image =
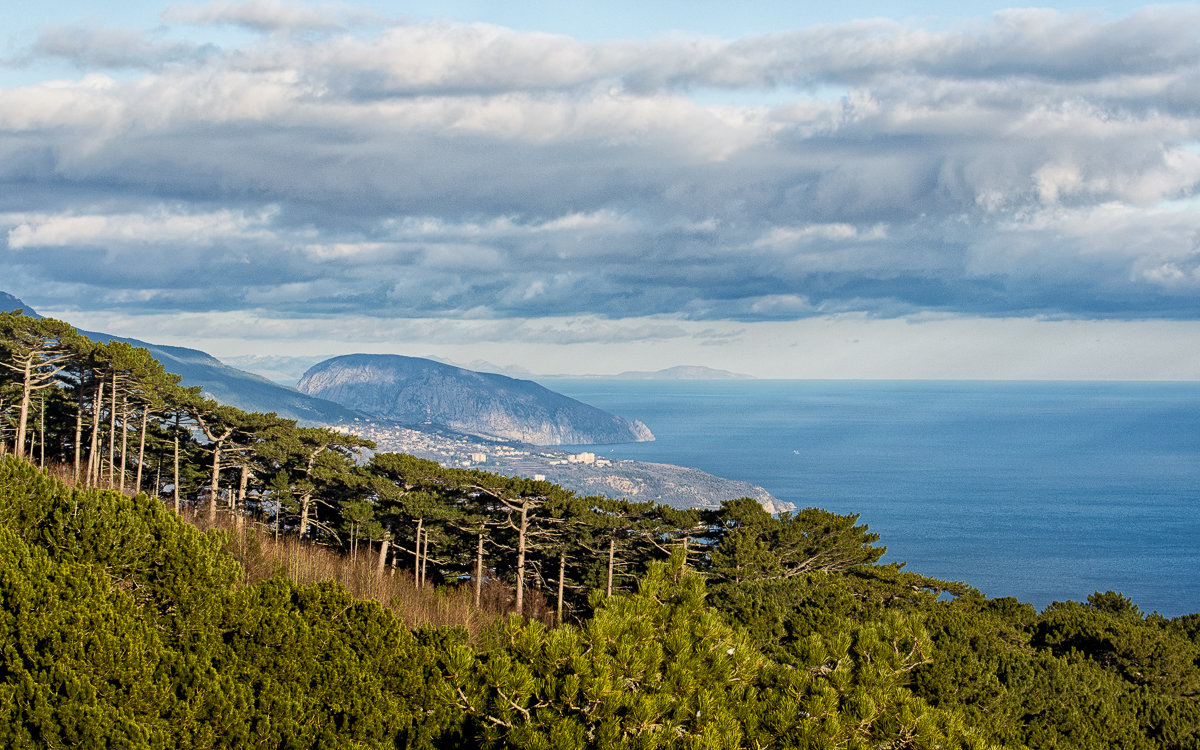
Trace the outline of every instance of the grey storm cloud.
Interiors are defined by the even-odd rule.
[[[207,4],[179,3],[170,6],[163,15],[165,20],[180,23],[207,26],[237,26],[264,33],[326,32],[385,20],[376,14],[344,3],[330,2],[305,5],[278,0],[243,0],[239,2],[222,1]]]
[[[81,26],[58,27],[43,33],[32,46],[31,57],[62,58],[82,69],[94,67],[106,69],[157,69],[168,63],[183,63],[200,60],[207,55],[217,52],[217,47],[210,45],[198,45],[186,42],[159,41],[158,35],[128,30],[105,29]]]
[[[386,21],[346,5],[313,6],[266,1],[171,7],[167,24],[238,25],[263,34],[231,48],[174,41],[170,25],[150,33],[68,27],[43,32],[28,54],[72,61],[85,72],[75,80],[0,89],[0,251],[12,280],[57,291],[81,306],[116,301],[146,310],[268,308],[285,313],[346,312],[368,315],[478,319],[577,315],[607,318],[666,315],[697,319],[776,320],[849,312],[891,317],[922,312],[1073,317],[1200,318],[1200,27],[1200,11],[1191,6],[1148,9],[1117,21],[1038,10],[1008,11],[974,24],[934,32],[890,21],[856,22],[732,40],[684,37],[597,43],[483,25]],[[762,91],[762,105],[745,105],[745,92]],[[722,102],[722,92],[740,92],[736,104]]]

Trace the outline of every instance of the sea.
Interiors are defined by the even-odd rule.
[[[589,447],[599,455],[682,465],[762,486],[781,500],[858,516],[887,548],[883,562],[905,562],[905,569],[941,579],[966,582],[990,597],[1015,597],[1041,609],[1055,601],[1083,600],[1095,591],[1118,590],[1145,611],[1169,617],[1200,611],[1200,383],[707,380],[703,381],[555,379],[546,386],[603,409],[645,422],[657,436],[654,442]]]

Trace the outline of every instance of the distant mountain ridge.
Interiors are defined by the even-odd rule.
[[[281,417],[312,424],[335,424],[349,422],[361,416],[339,404],[310,396],[278,384],[260,376],[231,367],[203,351],[182,347],[157,345],[136,339],[77,329],[85,337],[101,343],[117,340],[147,349],[168,371],[180,375],[184,386],[201,386],[205,394],[220,403],[255,412],[274,412]],[[0,292],[0,311],[23,309],[26,315],[41,318],[28,305],[10,294]]]
[[[482,373],[422,358],[393,355],[352,354],[331,358],[310,368],[298,383],[298,390],[374,416],[416,424],[428,421],[470,435],[542,445],[622,443],[654,440],[653,434],[642,422],[625,419],[550,390],[534,382],[491,373]]]
[[[656,371],[626,371],[611,377],[615,379],[644,379],[681,380],[733,380],[754,379],[754,376],[701,366],[683,365]]]
[[[43,317],[20,299],[8,293],[0,291],[0,312],[12,312],[18,310],[23,310],[23,314],[33,318],[40,319]]]

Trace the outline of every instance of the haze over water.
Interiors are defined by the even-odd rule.
[[[599,407],[645,421],[658,437],[657,442],[597,447],[598,454],[686,465],[763,486],[783,501],[859,515],[889,549],[884,561],[906,561],[909,570],[944,579],[965,581],[992,597],[1013,596],[1042,608],[1054,600],[1081,600],[1094,591],[1119,590],[1144,610],[1171,616],[1200,610],[1200,429],[1200,383],[1161,383],[773,381],[628,381],[554,380],[550,387]]]

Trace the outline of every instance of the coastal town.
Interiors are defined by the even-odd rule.
[[[676,507],[718,507],[722,501],[743,497],[755,498],[771,513],[795,510],[795,505],[776,498],[763,488],[749,483],[721,478],[693,468],[596,456],[594,451],[576,451],[489,439],[450,431],[434,424],[411,425],[387,420],[361,418],[334,428],[374,441],[378,452],[400,452],[431,460],[448,467],[473,468],[509,476],[523,476],[539,481],[550,481],[584,495],[595,494],[641,501],[651,500]]]

